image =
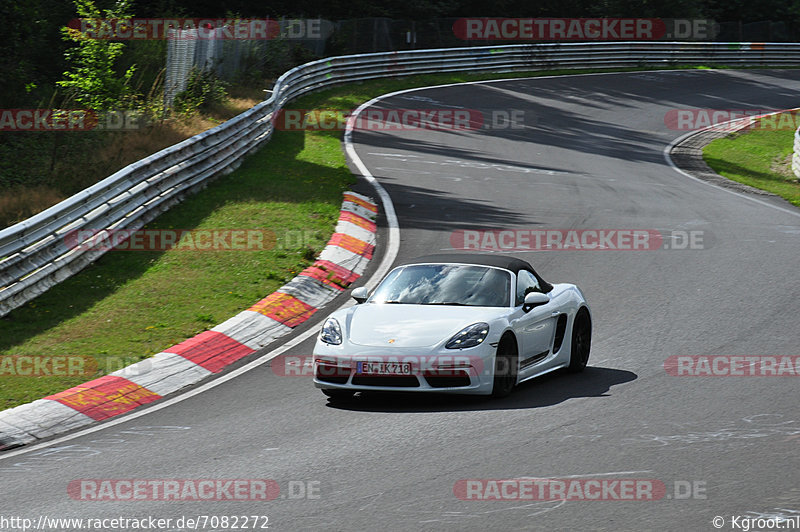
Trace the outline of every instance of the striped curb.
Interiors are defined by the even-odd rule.
[[[0,412],[0,450],[16,447],[125,413],[197,382],[264,347],[306,321],[363,274],[375,250],[377,206],[369,197],[346,191],[337,225],[328,243],[315,262],[278,290],[226,321],[149,358],[104,376],[47,397]]]
[[[697,131],[691,132],[681,137],[668,146],[666,152],[668,159],[672,161],[676,167],[695,178],[720,187],[733,190],[737,192],[779,198],[777,194],[726,178],[713,170],[705,161],[703,157],[703,148],[715,140],[719,139],[740,131],[752,125],[758,120],[785,111],[777,111],[769,113],[730,120],[705,127]],[[800,107],[786,110],[787,111],[799,111]]]

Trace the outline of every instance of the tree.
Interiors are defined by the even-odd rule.
[[[64,39],[74,42],[75,46],[67,50],[64,54],[72,68],[63,74],[66,79],[56,82],[60,86],[67,88],[70,97],[80,104],[96,110],[107,110],[116,105],[130,93],[129,82],[135,70],[135,64],[120,75],[115,71],[115,63],[124,50],[125,44],[105,39],[99,39],[82,32],[80,28],[67,27],[62,30]],[[117,0],[113,8],[105,10],[101,15],[101,9],[91,0],[73,0],[80,17],[98,20],[121,19],[131,18],[129,11],[129,0]]]

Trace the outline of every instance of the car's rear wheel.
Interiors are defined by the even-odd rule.
[[[353,398],[354,392],[348,390],[332,389],[321,389],[322,393],[328,397],[332,401],[338,401],[347,400]]]
[[[507,336],[500,341],[495,359],[495,366],[492,396],[496,398],[505,397],[509,395],[515,387],[518,373],[518,354],[516,342],[511,337]]]
[[[591,339],[591,321],[588,312],[582,308],[577,312],[573,325],[570,364],[568,368],[570,372],[579,372],[583,371],[587,364],[589,359]]]

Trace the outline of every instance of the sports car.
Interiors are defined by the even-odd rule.
[[[583,371],[589,358],[592,326],[590,309],[580,289],[572,283],[549,284],[526,261],[502,255],[450,254],[421,257],[393,269],[370,295],[364,287],[354,289],[351,294],[358,304],[335,312],[324,321],[313,351],[314,384],[331,399],[345,399],[360,391],[410,391],[507,396],[519,383],[562,368],[575,372]]]

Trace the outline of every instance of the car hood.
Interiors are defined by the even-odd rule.
[[[510,309],[501,307],[471,307],[428,305],[382,304],[365,303],[354,307],[349,319],[348,332],[349,341],[354,344],[366,346],[417,347],[433,346],[446,341],[466,326],[479,322],[489,322],[508,313]]]

